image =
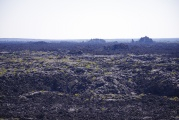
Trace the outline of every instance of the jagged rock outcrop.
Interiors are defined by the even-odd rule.
[[[150,38],[146,36],[145,37],[141,37],[138,42],[141,43],[147,43],[145,44],[149,43],[153,43],[153,40]]]
[[[132,43],[136,42],[132,39],[131,43]]]

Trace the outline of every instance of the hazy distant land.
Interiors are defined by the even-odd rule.
[[[0,38],[0,42],[31,42],[29,41],[33,42],[38,41],[53,42],[61,42],[65,41],[72,42],[85,42],[90,40],[88,39],[38,39],[22,38]],[[132,39],[135,41],[139,40],[141,38],[119,38],[115,39],[103,39],[107,41],[105,42],[116,42],[116,41],[118,42],[127,43],[131,42]],[[152,37],[153,41],[158,42],[162,42],[173,43],[177,43],[179,42],[179,38],[153,38]]]

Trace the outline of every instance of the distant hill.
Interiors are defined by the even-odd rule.
[[[146,44],[155,42],[152,40],[152,39],[146,36],[145,37],[141,37],[138,42],[141,43],[145,43]]]
[[[107,42],[103,39],[94,38],[96,39],[92,39],[88,41],[88,43],[99,44],[105,43]]]

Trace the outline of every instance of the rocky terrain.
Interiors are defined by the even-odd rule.
[[[178,54],[179,48],[179,44],[165,43],[142,44],[136,43],[107,43],[105,42],[94,44],[94,39],[92,45],[91,42],[83,43],[70,43],[66,42],[56,43],[37,42],[23,43],[0,43],[0,119],[17,120],[58,119],[73,120],[89,120],[93,119],[102,120],[120,119],[129,120],[151,120],[155,119],[170,120],[179,120],[179,58]]]

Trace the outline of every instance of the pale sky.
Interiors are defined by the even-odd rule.
[[[20,38],[53,39],[80,39],[101,38],[105,39],[112,38],[139,38],[144,36],[148,36],[152,38],[179,38],[179,0],[0,0],[0,38]]]

